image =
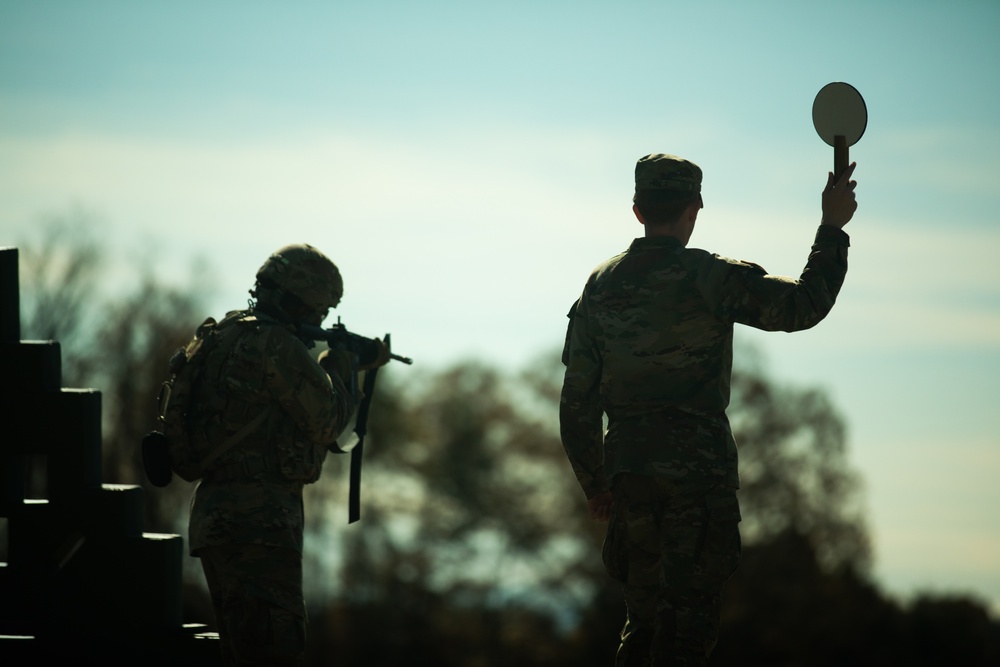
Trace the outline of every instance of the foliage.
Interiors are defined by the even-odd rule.
[[[136,256],[134,265],[119,266],[99,237],[103,224],[85,211],[76,210],[46,219],[19,248],[22,304],[22,339],[56,339],[62,348],[63,386],[100,388],[102,395],[103,454],[102,469],[104,481],[144,485],[146,526],[151,531],[178,532],[183,528],[191,486],[178,479],[165,490],[153,488],[145,479],[138,445],[143,435],[156,426],[155,415],[156,398],[167,373],[166,362],[175,348],[186,343],[201,318],[205,291],[191,286],[210,284],[201,268],[193,267],[187,274],[190,285],[167,285],[152,272],[153,265],[146,257]]]
[[[554,353],[520,373],[507,373],[473,360],[438,371],[388,369],[373,411],[366,466],[364,518],[357,528],[342,531],[334,541],[343,547],[335,615],[338,624],[353,624],[347,609],[381,610],[381,621],[393,637],[408,637],[430,617],[450,618],[437,629],[478,627],[474,647],[449,634],[448,645],[462,644],[470,657],[476,650],[515,652],[525,664],[563,664],[528,647],[538,643],[538,634],[527,634],[522,648],[503,625],[486,620],[503,611],[504,618],[532,618],[539,631],[556,636],[563,656],[609,655],[624,614],[620,596],[604,573],[599,557],[602,527],[588,520],[584,499],[563,453],[558,433],[558,403],[562,366]],[[820,391],[779,388],[753,365],[734,372],[734,425],[748,471],[742,493],[750,547],[771,545],[793,535],[801,544],[783,578],[794,586],[817,585],[836,571],[865,572],[869,560],[863,524],[856,513],[860,484],[847,462],[843,421]],[[395,655],[391,643],[379,642],[375,648],[388,664],[404,657],[406,640]],[[603,628],[605,640],[599,646],[591,643],[595,626]],[[478,664],[472,659],[462,663],[434,653],[439,664]],[[740,614],[730,613],[734,623],[745,625]],[[802,570],[802,577],[792,576],[793,565]]]
[[[587,519],[586,504],[559,443],[557,415],[562,366],[552,353],[520,372],[504,371],[481,361],[465,361],[444,369],[386,367],[381,373],[366,443],[362,522],[346,526],[346,457],[330,457],[323,482],[307,488],[306,587],[311,609],[311,654],[317,664],[393,665],[422,660],[440,665],[611,665],[624,610],[619,591],[605,574],[599,558],[603,527]],[[867,577],[871,557],[864,521],[860,479],[848,463],[845,422],[822,390],[782,386],[768,377],[750,350],[738,350],[738,359],[749,360],[734,371],[731,418],[741,454],[744,560],[724,594],[722,639],[713,662],[718,665],[996,664],[1000,649],[1000,626],[977,601],[960,598],[923,598],[909,610],[883,596]],[[119,293],[107,290],[108,252],[94,235],[94,221],[77,212],[51,222],[22,247],[23,337],[59,339],[64,349],[64,384],[96,386],[104,395],[104,473],[108,481],[145,484],[135,445],[152,424],[154,400],[170,354],[203,318],[202,292],[164,284],[143,264],[118,272]],[[191,488],[177,479],[167,490],[147,488],[147,528],[156,531],[182,531]],[[191,607],[204,603],[204,596],[192,592]],[[203,621],[209,612],[202,606],[194,616]]]
[[[503,600],[562,607],[580,605],[600,564],[592,557],[601,536],[586,518],[585,500],[574,481],[548,414],[533,415],[521,405],[537,399],[534,388],[522,378],[510,378],[483,364],[471,362],[432,374],[387,368],[376,396],[366,448],[364,505],[358,529],[345,532],[344,596],[371,599],[357,590],[357,573],[385,564],[392,571],[379,573],[380,582],[400,578],[473,607]]]
[[[100,345],[96,330],[96,298],[100,290],[101,273],[107,259],[105,249],[100,243],[97,231],[100,224],[91,213],[81,210],[73,210],[63,215],[49,216],[41,221],[31,238],[23,240],[18,249],[21,290],[21,338],[28,340],[58,340],[63,348],[62,368],[64,383],[68,386],[78,386],[95,368],[94,350]]]
[[[732,377],[732,401],[729,416],[740,451],[740,501],[744,519],[741,529],[747,544],[766,543],[790,532],[807,536],[823,568],[852,568],[867,571],[870,565],[871,553],[864,517],[860,478],[850,466],[847,457],[846,425],[824,392],[814,388],[794,388],[782,386],[770,379],[764,371],[757,351],[743,349]]]

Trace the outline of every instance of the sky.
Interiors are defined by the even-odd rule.
[[[634,163],[646,153],[673,152],[701,165],[705,205],[689,245],[760,264],[773,274],[799,275],[820,218],[820,195],[834,155],[812,127],[812,100],[827,82],[847,81],[861,92],[869,114],[865,135],[852,147],[859,208],[851,224],[850,272],[833,313],[815,329],[790,335],[739,329],[738,340],[760,345],[775,381],[826,390],[849,426],[849,460],[864,479],[878,585],[905,601],[922,592],[973,595],[1000,613],[1000,441],[995,404],[1000,395],[1000,187],[1000,2],[653,1],[351,2],[0,0],[0,246],[21,244],[44,219],[83,211],[99,222],[121,287],[136,280],[135,258],[169,282],[189,279],[193,257],[205,258],[211,269],[212,315],[244,306],[257,268],[273,250],[290,243],[313,243],[339,264],[346,292],[338,313],[349,329],[371,337],[391,332],[394,350],[431,369],[474,357],[517,370],[561,345],[568,310],[595,265],[626,248],[643,231],[630,212]]]

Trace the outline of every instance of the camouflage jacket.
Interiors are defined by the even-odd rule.
[[[770,275],[760,266],[685,247],[679,240],[668,237],[635,238],[629,249],[595,268],[571,312],[563,356],[566,369],[560,408],[561,439],[577,478],[588,498],[609,489],[612,476],[623,471],[691,480],[714,479],[739,487],[736,444],[725,412],[730,400],[733,324],[738,323],[770,331],[797,331],[814,326],[830,312],[846,275],[848,235],[838,228],[820,225],[805,268],[799,279]],[[603,433],[603,415],[607,416],[607,434]]]
[[[206,361],[205,378],[195,392],[194,402],[204,414],[196,421],[200,434],[211,443],[223,442],[260,414],[266,414],[260,426],[222,455],[208,471],[196,490],[189,525],[190,552],[208,546],[248,543],[302,549],[303,527],[302,486],[318,480],[328,448],[348,423],[355,407],[354,399],[338,376],[331,378],[311,356],[304,342],[296,336],[293,328],[259,313],[233,312],[220,325],[220,340]]]

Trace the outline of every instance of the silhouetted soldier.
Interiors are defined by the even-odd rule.
[[[196,387],[193,402],[198,410],[193,420],[210,447],[238,438],[212,465],[197,488],[190,519],[190,553],[201,558],[217,618],[226,664],[297,665],[303,660],[306,626],[301,570],[304,521],[302,499],[303,485],[317,481],[327,452],[350,419],[357,402],[350,389],[354,363],[347,353],[327,349],[316,364],[296,329],[299,324],[319,325],[340,300],[344,289],[338,268],[323,254],[309,245],[290,245],[271,255],[258,272],[253,294],[257,302],[248,310],[231,312],[216,327],[216,339],[205,361],[204,380]],[[388,362],[387,349],[378,341],[380,353],[364,367],[372,368]]]
[[[673,155],[657,154],[641,157],[635,168],[634,214],[646,230],[627,250],[595,268],[571,312],[563,358],[567,366],[561,400],[560,420],[563,444],[595,520],[610,521],[603,556],[610,575],[623,584],[627,613],[616,665],[705,665],[718,636],[721,586],[738,567],[740,556],[737,449],[726,414],[730,396],[733,324],[739,323],[770,331],[797,331],[814,326],[831,311],[847,270],[848,235],[842,230],[856,210],[852,164],[836,181],[832,172],[822,196],[822,220],[806,266],[798,280],[769,275],[759,266],[686,247],[702,207],[700,167]],[[602,414],[608,417],[607,434],[603,433]]]

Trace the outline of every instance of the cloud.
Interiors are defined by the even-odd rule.
[[[1000,162],[1000,134],[995,123],[991,125],[944,123],[938,124],[926,123],[885,128],[865,139],[867,151],[892,167],[880,170],[875,177],[877,184],[895,188],[902,187],[917,191],[921,198],[931,195],[942,198],[945,194],[986,196],[998,204],[996,175]]]
[[[30,138],[0,137],[0,234],[68,201],[82,201],[106,212],[122,234],[158,234],[181,256],[211,255],[221,268],[222,293],[243,300],[249,278],[267,253],[288,242],[307,241],[327,250],[343,268],[354,303],[395,304],[405,313],[415,303],[447,320],[457,311],[507,336],[505,325],[493,317],[496,309],[515,309],[539,319],[562,313],[594,265],[626,247],[642,231],[629,212],[632,163],[647,147],[582,127],[547,128],[471,123],[413,136],[404,130],[301,128],[266,136],[183,139],[78,132]],[[851,267],[836,321],[816,335],[829,345],[995,345],[1000,325],[1000,272],[990,253],[1000,245],[1000,231],[957,223],[908,227],[906,218],[867,214],[868,202],[883,197],[876,188],[860,193],[862,208],[846,230],[852,234]],[[819,219],[820,169],[812,189],[801,186],[808,161],[791,145],[763,152],[753,176],[727,166],[718,146],[706,154],[714,192],[699,220],[692,245],[761,264],[773,273],[799,275]],[[839,336],[838,326],[868,331],[866,336]],[[697,141],[708,141],[710,120],[702,120]],[[732,138],[735,131],[718,120],[719,133]]]

